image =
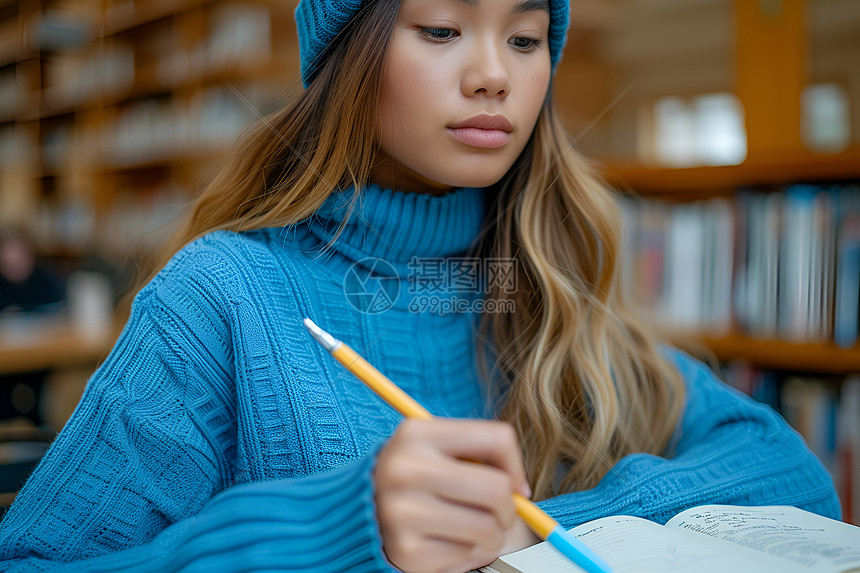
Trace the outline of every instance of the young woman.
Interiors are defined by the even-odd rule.
[[[244,138],[215,182],[202,194],[169,249],[171,258],[137,295],[128,324],[108,359],[94,374],[76,411],[0,525],[0,556],[15,570],[70,567],[85,570],[119,570],[464,571],[537,541],[515,516],[510,492],[527,493],[566,527],[609,514],[631,514],[662,522],[680,509],[703,503],[790,504],[836,518],[840,511],[828,473],[776,413],[725,387],[701,364],[662,345],[624,309],[617,284],[620,219],[614,200],[572,150],[554,112],[549,89],[568,25],[568,2],[556,0],[301,0],[297,12],[305,93]],[[303,329],[305,316],[345,341],[443,420],[407,423],[339,366]]]

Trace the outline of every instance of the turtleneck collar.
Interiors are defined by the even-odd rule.
[[[486,190],[479,188],[460,188],[442,196],[394,191],[369,183],[355,198],[355,207],[343,231],[334,244],[335,249],[350,259],[356,261],[369,257],[381,258],[393,265],[400,272],[405,273],[411,258],[442,258],[465,254],[478,235],[486,213],[485,196]],[[333,192],[308,221],[310,232],[326,244],[334,237],[347,212],[355,193],[354,189]]]

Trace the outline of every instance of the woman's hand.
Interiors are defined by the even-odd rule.
[[[510,425],[492,421],[439,419],[429,421],[405,420],[380,452],[374,474],[377,511],[385,553],[392,564],[408,573],[431,572],[448,572],[459,573],[488,564],[501,554],[527,547],[539,541],[516,517],[512,495],[514,491],[530,496],[516,433]],[[466,459],[485,463],[476,464]]]

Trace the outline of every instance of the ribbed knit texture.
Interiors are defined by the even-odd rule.
[[[361,10],[365,0],[301,0],[295,11],[300,58],[302,80],[305,87],[309,85],[327,56],[326,51],[334,40]],[[561,58],[565,44],[570,18],[570,0],[549,0],[550,8],[550,21],[548,42],[552,64],[554,68]]]
[[[94,374],[76,411],[0,525],[0,570],[155,571],[390,571],[382,550],[374,506],[372,473],[378,449],[401,418],[334,361],[305,331],[300,321],[307,316],[353,347],[437,415],[467,417],[487,416],[473,355],[475,315],[409,311],[410,257],[441,258],[461,256],[479,232],[484,213],[483,189],[463,189],[442,197],[391,192],[371,185],[334,249],[323,257],[316,254],[339,222],[340,205],[352,192],[333,194],[315,216],[288,229],[213,233],[184,248],[136,298],[131,318],[108,360]],[[725,387],[703,366],[673,351],[690,390],[676,454],[671,459],[635,454],[623,459],[595,489],[547,500],[540,504],[567,527],[605,514],[628,513],[663,522],[676,511],[698,503],[790,504],[836,518],[839,510],[830,477],[793,431],[772,411]],[[342,285],[354,262],[374,256],[389,261],[402,288],[394,307],[374,315],[353,309]]]

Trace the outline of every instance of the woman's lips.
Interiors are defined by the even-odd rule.
[[[457,140],[472,147],[492,149],[502,147],[509,142],[513,128],[511,122],[503,115],[480,114],[448,127],[448,132]]]
[[[491,149],[502,147],[509,142],[511,135],[509,132],[499,129],[483,129],[475,127],[460,127],[458,128],[446,128],[452,137],[460,142],[473,147]]]

